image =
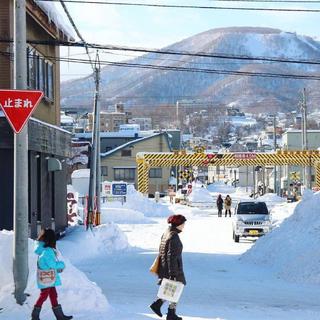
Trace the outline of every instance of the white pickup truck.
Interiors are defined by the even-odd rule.
[[[239,242],[240,237],[259,237],[264,235],[271,231],[272,227],[271,216],[265,203],[266,202],[250,201],[244,201],[238,203],[236,207],[234,212],[233,227],[233,238],[235,242]]]

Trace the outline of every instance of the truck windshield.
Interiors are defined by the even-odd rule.
[[[267,214],[269,213],[266,205],[264,202],[247,202],[242,203],[239,203],[238,206],[237,214]]]

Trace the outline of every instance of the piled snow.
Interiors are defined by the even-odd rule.
[[[72,180],[72,186],[75,191],[79,193],[80,196],[84,196],[88,195],[89,189],[89,183],[90,173],[90,169],[80,169],[72,172],[71,178]]]
[[[282,198],[277,195],[278,194],[272,193],[268,193],[264,195],[257,198],[256,201],[258,201],[265,202],[268,208],[270,209],[274,206],[282,203],[286,203],[286,198]]]
[[[234,193],[236,190],[237,189],[233,187],[224,183],[225,182],[216,182],[207,186],[207,190],[211,193],[220,194],[227,194]]]
[[[194,188],[193,188],[191,193],[188,197],[189,201],[191,202],[195,202],[195,203],[199,202],[213,203],[213,198],[209,192],[205,187],[196,187]]]
[[[90,169],[81,169],[77,170],[74,170],[72,173],[71,177],[72,179],[75,178],[90,178]]]
[[[116,251],[120,251],[128,249],[129,247],[128,241],[126,235],[122,232],[118,226],[112,223],[103,224],[91,230],[86,231],[84,227],[78,226],[71,229],[66,237],[59,243],[59,247],[62,253],[70,259],[73,263],[103,255],[110,254]],[[75,250],[75,245],[80,250]]]
[[[39,290],[36,284],[36,269],[37,257],[33,252],[33,241],[29,239],[29,279],[26,291],[31,295],[27,298],[27,303],[22,306],[17,305],[12,294],[14,287],[12,271],[12,253],[13,233],[8,231],[0,231],[0,254],[1,258],[0,271],[0,306],[5,309],[2,314],[4,319],[11,318],[9,319],[22,320],[29,319],[32,307],[39,294]],[[87,315],[95,316],[96,319],[100,318],[110,312],[108,302],[106,298],[102,293],[100,288],[94,283],[89,280],[86,275],[73,266],[69,261],[62,258],[66,264],[66,268],[61,276],[63,285],[58,287],[59,298],[63,305],[66,313],[76,315],[76,318]],[[41,314],[43,318],[49,319],[52,313],[49,303],[45,303]],[[73,244],[73,251],[79,251],[75,249],[75,244]],[[78,306],[81,302],[81,307]]]
[[[140,212],[147,217],[166,217],[172,214],[172,212],[169,207],[161,203],[156,203],[153,199],[149,199],[136,190],[133,185],[127,185],[127,192],[126,201],[123,205],[119,202],[109,202],[102,205],[106,208],[122,208],[129,209]]]
[[[320,284],[320,252],[318,249],[320,241],[320,216],[319,212],[320,202],[320,193],[313,194],[308,189],[304,194],[302,201],[297,204],[293,214],[282,223],[278,228],[274,229],[271,233],[257,241],[254,247],[242,256],[244,261],[272,268],[279,276],[291,281],[318,284]]]
[[[135,210],[124,208],[114,208],[102,207],[101,210],[101,221],[102,223],[106,223],[110,222],[127,224],[134,223],[145,223],[149,221],[150,220],[146,219],[143,213]]]

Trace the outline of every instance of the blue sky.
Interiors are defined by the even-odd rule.
[[[183,9],[148,8],[90,4],[67,4],[69,10],[85,40],[89,42],[154,48],[160,48],[201,32],[215,28],[237,26],[248,26],[271,27],[314,37],[320,40],[320,13],[300,13],[231,11],[217,10]],[[256,7],[315,8],[320,9],[320,4],[305,5],[299,4],[260,4],[235,2],[227,3],[208,0],[165,0],[161,1],[149,0],[143,0],[135,2],[215,6],[245,6]],[[62,80],[83,76],[91,72],[89,67],[81,65],[62,64],[61,69]],[[82,53],[82,49],[72,49],[68,51],[64,48],[61,52],[63,56]],[[125,56],[103,55],[102,59],[114,60],[129,59]],[[136,0],[128,0],[134,2]]]

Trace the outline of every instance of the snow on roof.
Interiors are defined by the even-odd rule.
[[[33,122],[37,122],[46,126],[48,126],[55,129],[65,133],[69,133],[67,134],[72,135],[72,133],[59,127],[48,123],[40,120],[36,118],[31,117],[30,120],[35,121]]]
[[[75,38],[75,33],[73,29],[73,28],[69,22],[67,17],[61,5],[57,5],[56,3],[52,2],[46,2],[39,0],[34,0],[37,5],[45,12],[48,17],[49,21],[51,21],[55,24],[57,28],[63,32],[69,39],[70,41],[70,38]]]
[[[110,155],[118,151],[135,144],[145,140],[147,140],[149,139],[165,133],[166,132],[159,132],[161,133],[156,133],[152,135],[146,136],[148,137],[144,137],[137,139],[133,140],[122,145],[121,145],[118,147],[107,152],[99,154],[102,156],[100,157],[105,157]],[[169,145],[169,141],[167,139],[167,141]],[[167,135],[166,136],[167,138]]]
[[[136,132],[128,131],[124,131],[126,132],[100,132],[100,138],[135,138],[133,137],[141,138],[140,134]],[[77,138],[82,138],[91,139],[92,137],[92,132],[88,132],[84,133],[76,133],[75,136]]]
[[[290,128],[289,130],[288,128],[288,130],[283,133],[285,134],[296,133],[300,133],[301,135],[301,130],[297,129]],[[320,130],[314,129],[308,129],[307,132],[310,133],[320,133]]]

